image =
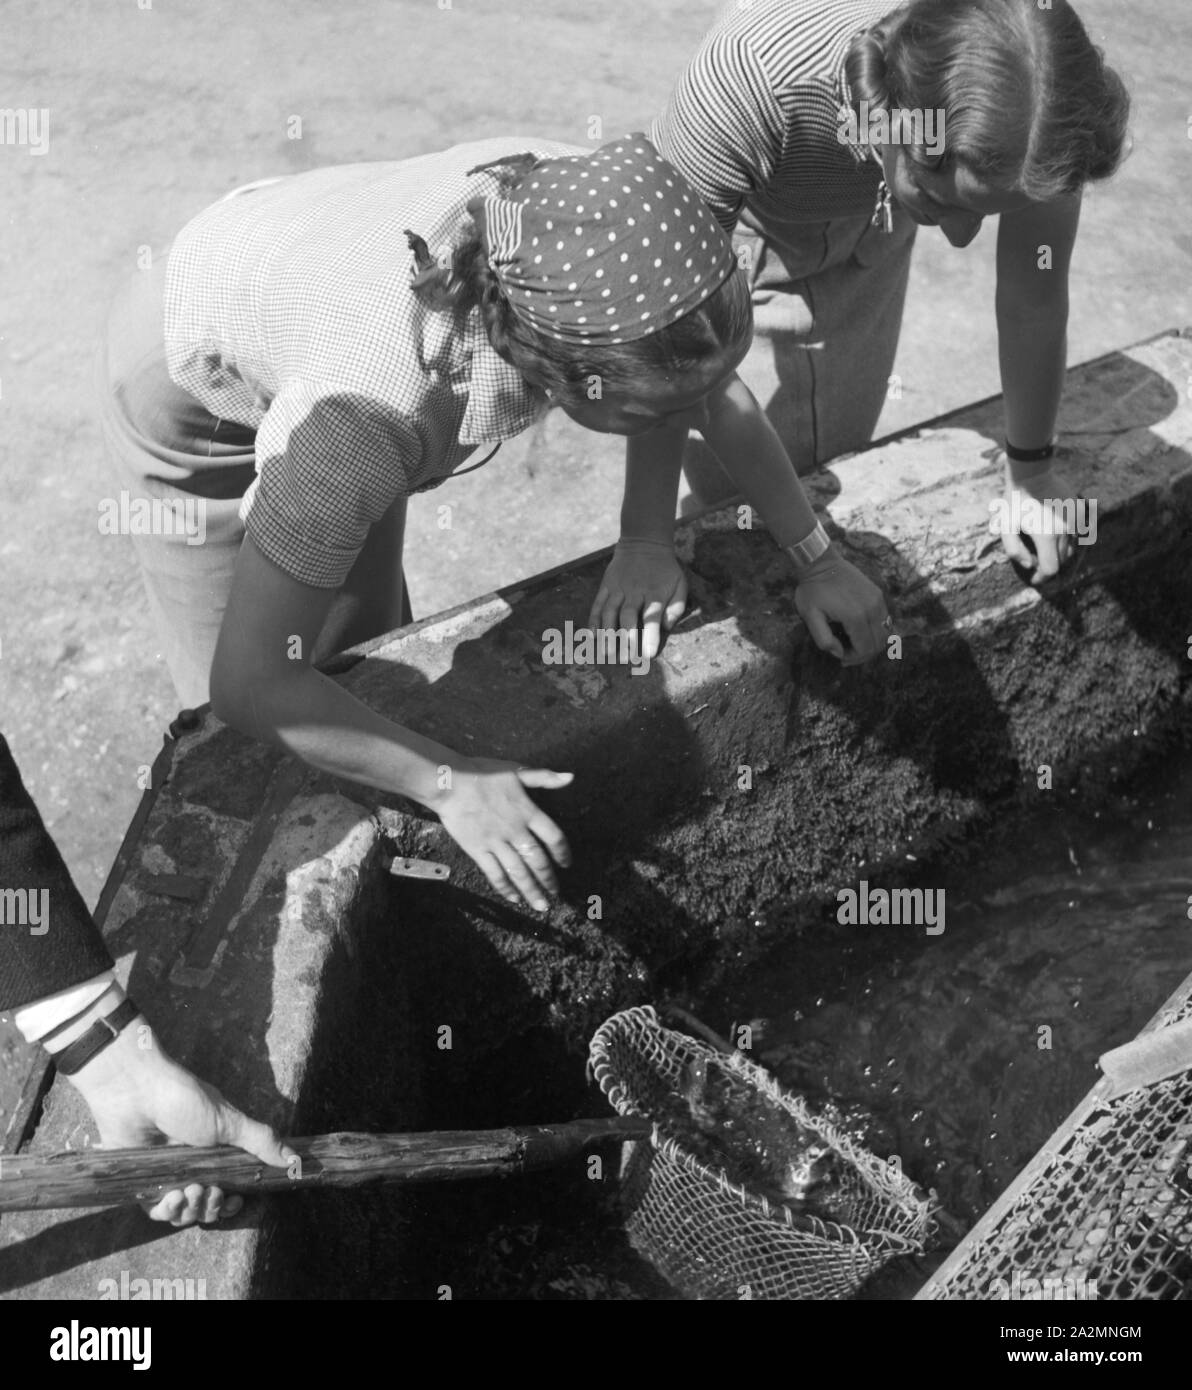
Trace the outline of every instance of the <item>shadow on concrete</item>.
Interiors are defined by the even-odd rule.
[[[76,1268],[82,1259],[93,1259],[103,1254],[136,1249],[176,1235],[170,1226],[150,1223],[138,1209],[108,1208],[63,1220],[19,1241],[0,1247],[0,1293],[7,1293]],[[97,1287],[93,1295],[100,1296]]]
[[[948,609],[929,589],[931,575],[918,570],[879,532],[836,533],[851,561],[884,589],[905,639],[898,663],[880,658],[865,668],[844,669],[801,636],[793,652],[794,676],[786,734],[788,747],[809,736],[803,716],[813,709],[816,739],[824,738],[821,706],[829,706],[840,719],[835,735],[853,757],[870,744],[893,774],[882,795],[898,797],[901,765],[912,762],[935,792],[955,798],[960,821],[973,794],[993,805],[1015,794],[1035,768],[1022,768],[1009,735],[1014,693],[1059,687],[1038,675],[1048,662],[1065,663],[1072,648],[1095,635],[1099,615],[1087,592],[1096,585],[1119,607],[1142,645],[1164,662],[1187,644],[1184,566],[1189,530],[1172,531],[1170,501],[1151,490],[1114,511],[1110,534],[1089,551],[1083,550],[1039,591],[1047,613],[1042,624],[1021,625],[1022,640],[996,649],[997,669],[979,661],[967,638],[956,631]],[[692,571],[694,593],[702,609],[695,624],[734,609],[743,635],[763,649],[785,660],[789,648],[774,641],[774,625],[757,620],[764,606],[794,618],[793,592],[742,575],[742,545],[759,541],[728,533],[700,535]],[[1111,430],[1083,432],[1101,438],[1147,428],[1170,416],[1179,399],[1168,379],[1117,352],[1085,368],[1105,399],[1130,402]],[[988,430],[992,444],[1000,435],[1001,397],[916,428],[953,424]],[[984,579],[989,604],[1004,603],[1018,587],[1029,587],[1029,574],[1016,566],[997,566]],[[1039,704],[1040,748],[1070,748],[1070,734],[1057,735],[1056,724],[1066,711]],[[1156,672],[1144,662],[1136,670],[1124,663],[1102,670],[1151,693]],[[1079,720],[1088,750],[1102,755],[1107,736],[1087,719]],[[1178,449],[1167,452],[1185,493],[1192,489],[1187,454]],[[829,500],[841,490],[831,472],[816,475],[819,499]],[[932,835],[905,848],[921,859],[939,847]],[[1060,456],[1060,469],[1078,479],[1079,458]],[[855,827],[865,843],[863,810]],[[1065,440],[1079,438],[1081,430],[1064,431]],[[833,797],[833,787],[820,787],[819,796]]]

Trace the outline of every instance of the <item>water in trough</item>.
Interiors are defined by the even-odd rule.
[[[1183,754],[1129,793],[1091,811],[1071,801],[1041,810],[992,850],[976,839],[964,861],[937,875],[930,886],[945,891],[944,931],[913,925],[844,925],[826,911],[821,931],[805,934],[713,988],[687,992],[682,1002],[724,1035],[747,1024],[754,1053],[789,1088],[833,1106],[880,1157],[896,1154],[912,1179],[937,1191],[944,1206],[965,1229],[979,1217],[1097,1079],[1096,1056],[1133,1036],[1192,967],[1188,848],[1192,840],[1192,757]],[[304,1213],[289,1241],[289,1290],[310,1297],[641,1299],[676,1296],[630,1248],[619,1223],[611,1155],[604,1181],[591,1181],[585,1164],[523,1178],[347,1196],[298,1197]],[[419,1077],[425,1127],[475,1127],[608,1114],[601,1095],[584,1078],[582,1061],[546,1029],[531,1031],[468,1072],[466,1113],[458,1108],[458,1089]],[[451,968],[450,938],[418,967],[393,934],[378,945],[374,1007],[357,1015],[381,1037],[393,1037],[394,978],[401,978],[414,1029],[433,1022],[433,971]],[[391,1071],[349,1127],[394,1128],[387,1101],[396,1079]],[[926,1264],[872,1290],[877,1297],[909,1297],[930,1267]],[[348,1065],[387,1065],[364,1034]]]

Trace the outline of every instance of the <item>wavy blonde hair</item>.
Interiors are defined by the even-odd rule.
[[[1118,166],[1126,148],[1130,98],[1120,77],[1107,64],[1067,0],[1052,0],[1046,9],[1036,0],[911,0],[853,43],[844,62],[853,108],[913,109],[944,112],[944,152],[937,161],[915,156],[939,169],[961,164],[992,185],[1042,203],[1078,191],[1085,183],[1108,178]]]

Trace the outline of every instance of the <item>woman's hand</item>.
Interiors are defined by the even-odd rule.
[[[174,1143],[201,1147],[223,1144],[236,1145],[272,1166],[286,1167],[297,1158],[268,1126],[250,1119],[224,1099],[218,1090],[203,1082],[168,1056],[143,1018],[132,1021],[102,1052],[68,1078],[82,1094],[96,1122],[102,1148],[127,1148]],[[152,1219],[180,1227],[236,1215],[244,1203],[239,1195],[226,1196],[221,1188],[193,1183],[166,1193],[158,1202],[144,1207]],[[179,1154],[179,1169],[185,1169],[185,1155]]]
[[[451,787],[432,806],[452,838],[473,859],[494,889],[515,905],[523,898],[538,912],[548,909],[547,895],[558,893],[551,860],[565,868],[570,862],[570,850],[561,829],[528,797],[525,787],[556,789],[569,785],[574,774],[521,767],[510,761],[474,758],[454,770]]]
[[[1074,552],[1077,524],[1088,515],[1087,506],[1057,474],[1049,461],[1042,464],[1016,464],[1007,458],[1004,499],[1001,505],[994,504],[994,527],[1000,534],[1002,545],[1008,556],[1025,570],[1033,572],[1031,583],[1035,588],[1055,576]],[[1023,535],[1030,535],[1034,548],[1034,555],[1023,540]]]
[[[817,646],[835,656],[847,667],[874,658],[883,648],[892,626],[882,591],[839,554],[835,546],[831,546],[817,561],[799,571],[795,600],[797,608]],[[847,634],[851,649],[847,652],[829,626],[832,621],[838,624]]]
[[[588,625],[591,630],[622,630],[643,633],[641,656],[652,661],[660,649],[662,628],[670,630],[685,611],[688,589],[686,575],[669,542],[640,539],[623,539],[617,545],[589,614]]]

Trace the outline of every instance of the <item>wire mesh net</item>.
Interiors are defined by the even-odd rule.
[[[737,1053],[727,1055],[686,1035],[660,1026],[654,1009],[640,1006],[613,1016],[594,1035],[589,1055],[596,1080],[617,1112],[654,1120],[652,1141],[626,1145],[621,1174],[621,1196],[628,1234],[635,1247],[682,1293],[695,1299],[831,1300],[849,1298],[884,1264],[897,1255],[921,1253],[932,1224],[927,1201],[897,1167],[884,1164],[810,1111],[801,1099],[783,1091],[769,1074]],[[832,1157],[835,1185],[832,1221],[800,1210],[731,1177],[724,1167],[694,1154],[666,1125],[688,1101],[688,1078],[698,1069],[716,1081],[718,1095],[740,1100],[735,1113],[753,1117],[771,1144],[778,1127],[790,1136],[811,1134]]]
[[[1103,1082],[1089,1094],[919,1294],[922,1300],[1192,1300],[1192,1073],[1186,1072],[1110,1098]],[[1192,976],[1154,1021],[1165,1026],[1192,1015]]]

